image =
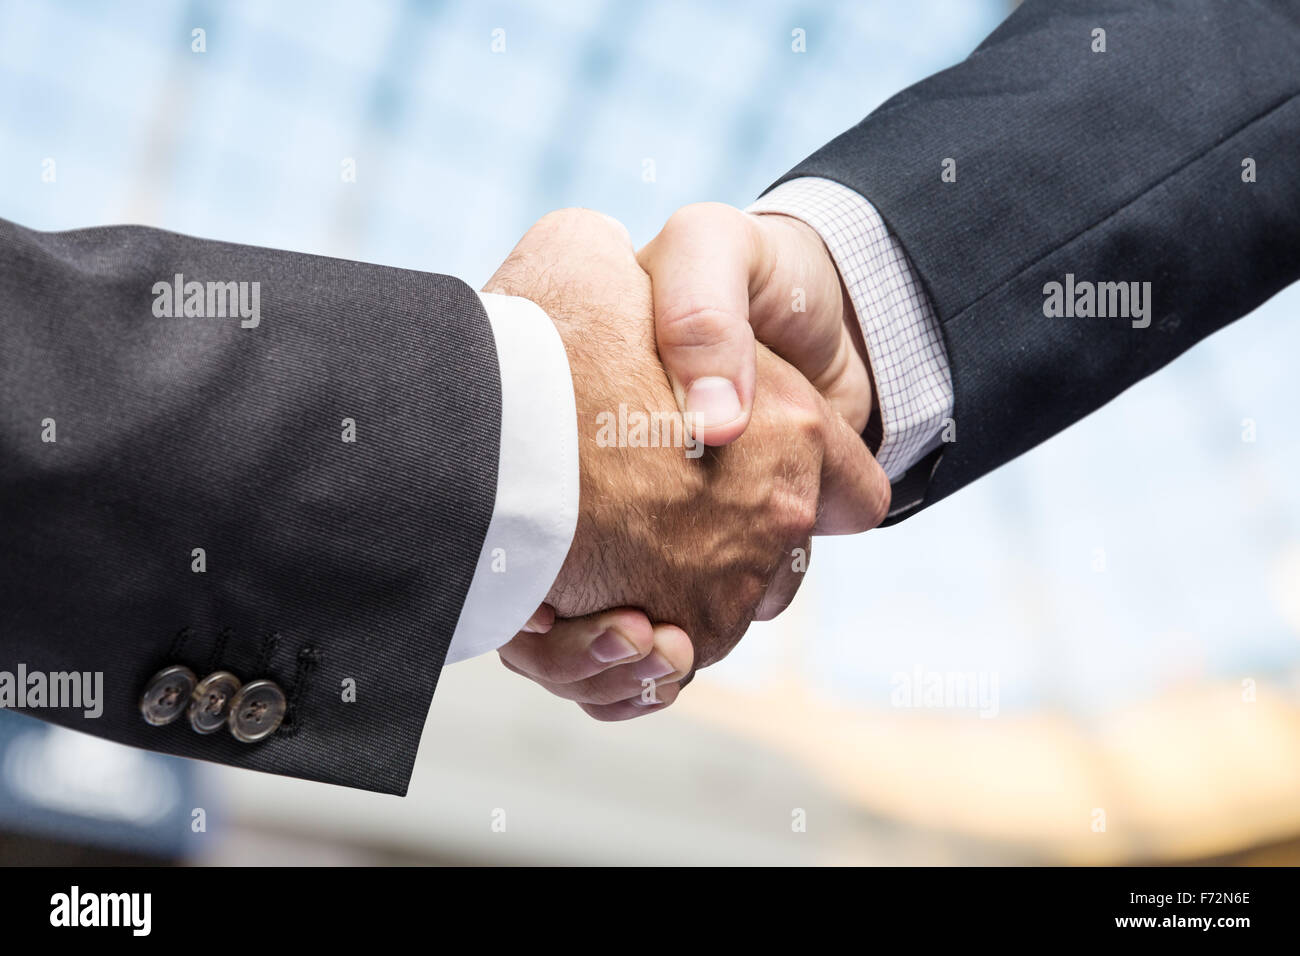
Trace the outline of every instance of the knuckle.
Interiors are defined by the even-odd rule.
[[[659,343],[664,348],[691,348],[714,347],[728,342],[732,337],[731,329],[743,320],[725,310],[690,299],[686,299],[668,306],[658,319],[656,326]]]
[[[791,541],[800,544],[808,538],[816,524],[818,516],[818,504],[815,498],[803,496],[796,500],[792,507],[789,522],[789,529],[791,533]]]
[[[824,422],[821,410],[811,396],[801,389],[794,389],[783,396],[783,416],[785,421],[783,426],[804,443],[820,443]]]
[[[597,214],[590,210],[579,207],[565,207],[548,212],[538,219],[533,227],[565,227],[580,224],[584,224]]]
[[[605,241],[614,239],[630,245],[630,237],[625,226],[613,217],[591,209],[580,207],[566,207],[546,213],[530,228],[529,233],[537,231],[547,236],[559,234],[568,236],[585,237],[593,241]]]
[[[681,232],[693,232],[699,228],[713,226],[739,212],[735,208],[720,202],[701,202],[689,204],[678,209],[668,218],[662,231],[665,236],[674,236]]]
[[[816,482],[809,480],[811,476],[800,473],[788,476],[786,484],[773,505],[770,526],[773,530],[772,546],[785,550],[805,544],[815,527],[819,514],[819,488]]]
[[[888,516],[892,503],[892,485],[884,480],[883,485],[883,491],[870,517],[871,522],[869,528],[874,528],[880,525]]]

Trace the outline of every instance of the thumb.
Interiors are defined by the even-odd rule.
[[[670,218],[660,233],[637,254],[639,263],[651,277],[656,335],[660,358],[671,381],[677,400],[696,439],[710,445],[724,445],[741,436],[750,421],[755,389],[755,341],[749,318],[750,289],[760,257],[761,236],[747,215],[725,204],[705,203],[684,207]]]

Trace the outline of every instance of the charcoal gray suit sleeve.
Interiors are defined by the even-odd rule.
[[[492,334],[479,296],[455,278],[198,239],[135,226],[47,234],[0,222],[0,670],[103,672],[104,713],[93,720],[78,710],[32,710],[34,715],[134,746],[394,794],[405,791],[431,698],[493,510],[502,394]],[[151,673],[178,662],[200,676],[217,669],[278,682],[289,701],[280,731],[258,744],[241,744],[230,733],[196,734],[183,721],[152,728],[140,718],[138,698]],[[154,287],[181,274],[186,282],[257,282],[261,321],[245,328],[238,317],[157,317]],[[355,441],[344,441],[345,419],[355,423]]]
[[[895,501],[919,501],[891,522],[945,497],[1090,413],[1212,332],[1245,314],[1300,276],[1300,4],[1290,0],[1130,0],[1103,4],[1081,0],[1027,0],[967,60],[902,92],[781,178],[820,177],[843,183],[868,199],[903,245],[925,287],[941,324],[954,390],[955,441],[940,446],[895,485]],[[1091,282],[1151,282],[1152,320],[1145,329],[1118,318],[1045,317],[1044,287],[1069,275]],[[956,180],[942,181],[946,160]]]

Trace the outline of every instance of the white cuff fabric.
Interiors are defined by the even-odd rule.
[[[808,177],[786,181],[748,207],[751,213],[778,213],[800,219],[817,231],[830,251],[853,304],[865,338],[883,423],[883,440],[875,456],[892,483],[940,443],[944,420],[953,416],[954,396],[948,361],[937,317],[903,248],[871,204],[854,190],[827,179]]]
[[[559,573],[575,534],[579,503],[579,466],[575,399],[570,370],[562,339],[545,311],[528,299],[480,292],[494,334],[501,375],[502,412],[498,477],[494,510],[446,660],[448,664],[494,650],[510,640],[544,600]]]

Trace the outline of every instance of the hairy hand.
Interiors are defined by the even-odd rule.
[[[794,596],[806,567],[810,534],[866,530],[882,521],[889,504],[889,484],[858,436],[798,371],[763,347],[757,348],[753,413],[745,436],[723,449],[695,448],[678,412],[672,385],[657,357],[649,277],[638,265],[626,231],[609,217],[577,209],[544,216],[525,236],[485,288],[534,300],[548,312],[565,342],[575,387],[581,470],[581,503],[576,537],[548,600],[563,618],[624,606],[642,608],[655,621],[672,621],[691,635],[697,668],[718,661],[736,644],[752,620],[774,617]],[[621,428],[638,414],[658,428]]]

